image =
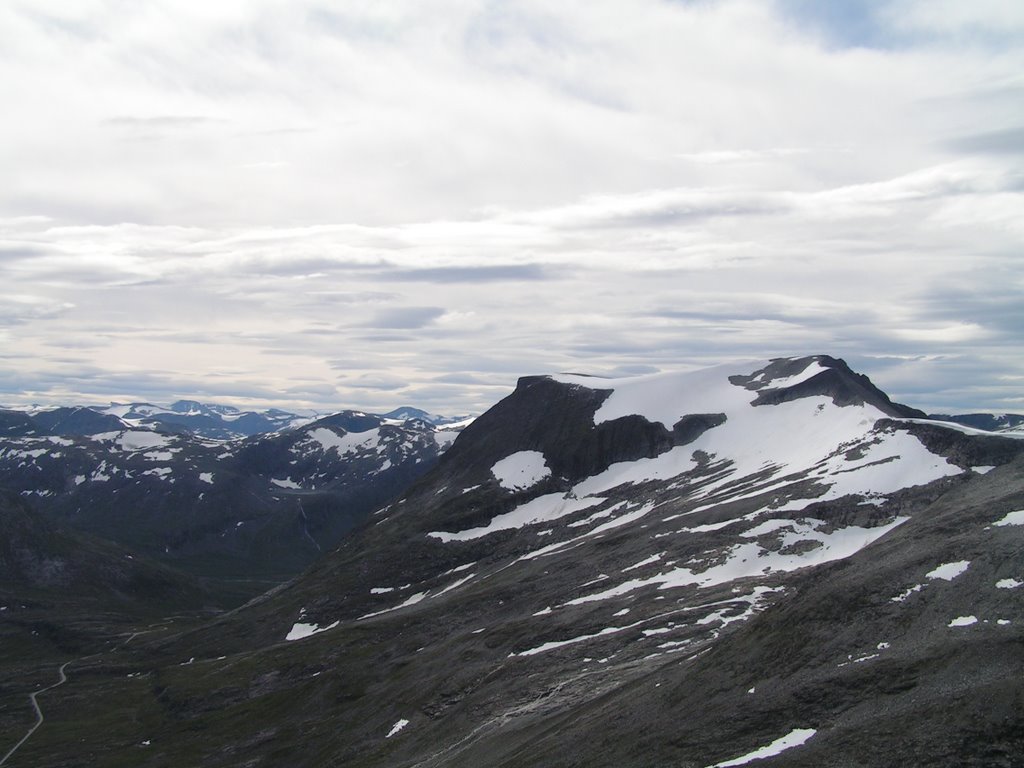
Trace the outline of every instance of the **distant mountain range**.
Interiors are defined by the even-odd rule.
[[[0,408],[0,437],[55,435],[59,436],[92,435],[126,428],[155,430],[168,433],[186,433],[213,439],[228,440],[275,432],[300,426],[320,418],[323,414],[298,414],[276,409],[256,411],[243,411],[228,405],[206,404],[191,400],[180,400],[166,407],[142,402],[104,406],[64,406],[24,410]],[[438,426],[464,421],[468,416],[447,417],[406,406],[381,415],[382,419],[402,421],[417,419]]]
[[[436,431],[386,430],[389,425],[354,413],[249,443],[204,458],[195,452],[167,477],[225,473],[247,452],[248,478],[296,495],[320,482],[325,451],[354,457],[418,455],[413,445],[434,440],[439,457],[396,498],[375,510],[300,576],[203,626],[74,663],[71,684],[49,691],[46,738],[28,742],[18,756],[25,764],[162,765],[360,765],[366,768],[730,766],[1018,765],[1024,750],[1024,708],[1020,707],[1024,633],[1024,435],[987,432],[899,405],[840,360],[821,355],[625,380],[562,375],[523,377],[514,392],[464,428],[442,454]],[[105,439],[133,458],[117,466],[137,479],[168,460],[146,456],[186,450],[174,441],[145,446],[130,432]],[[59,451],[88,450],[39,437]]]
[[[226,588],[240,599],[259,592],[300,571],[375,510],[433,466],[459,430],[461,423],[434,425],[413,409],[396,417],[346,411],[312,420],[277,411],[245,415],[224,406],[208,406],[182,401],[164,411],[148,405],[114,406],[103,411],[82,407],[29,412],[0,411],[0,486],[29,500],[48,517],[64,525],[105,538],[199,576],[231,581]],[[252,436],[223,439],[228,424],[235,430],[265,430]]]

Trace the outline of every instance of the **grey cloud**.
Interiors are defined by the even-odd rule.
[[[961,285],[937,284],[923,290],[921,294],[909,303],[917,309],[922,320],[935,323],[946,323],[957,322],[978,324],[991,333],[995,333],[1011,340],[1024,339],[1024,300],[1015,283],[1014,273],[995,271],[987,273],[982,270],[980,279],[965,276]]]
[[[440,307],[418,306],[395,307],[377,311],[371,319],[362,324],[362,327],[381,329],[421,329],[431,324],[444,314],[445,310]]]
[[[37,245],[15,245],[0,245],[0,261],[15,261],[49,255],[57,253],[54,249],[44,247]]]
[[[372,333],[351,337],[351,341],[366,342],[370,342],[371,344],[384,343],[414,343],[420,340],[414,335],[391,333]]]
[[[392,281],[451,283],[479,283],[513,281],[527,281],[542,280],[547,277],[545,268],[538,264],[501,264],[483,266],[422,268],[410,269],[397,269],[379,274],[380,279]]]
[[[634,229],[671,227],[703,219],[757,215],[778,215],[788,211],[792,208],[781,200],[774,201],[708,200],[710,201],[679,204],[668,204],[644,211],[633,211],[611,212],[586,220],[564,224],[565,229],[588,229],[592,228],[613,229]]]
[[[386,375],[367,375],[358,377],[342,379],[339,384],[346,389],[362,389],[384,391],[393,391],[405,388],[410,384],[408,380]]]
[[[477,375],[469,373],[452,373],[436,377],[432,381],[439,383],[459,385],[486,386],[495,385],[494,381],[485,379]]]
[[[956,152],[972,154],[977,153],[999,155],[1011,155],[1024,153],[1024,125],[1005,129],[962,136],[946,142],[944,146]]]

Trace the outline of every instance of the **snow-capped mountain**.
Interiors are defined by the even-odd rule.
[[[513,393],[466,427],[432,470],[294,581],[201,630],[120,661],[117,672],[93,677],[94,706],[115,711],[128,698],[153,716],[145,722],[120,721],[81,741],[89,714],[56,727],[37,759],[56,759],[66,750],[87,750],[97,764],[113,763],[130,748],[136,764],[270,765],[455,766],[726,766],[772,757],[772,766],[1014,764],[1024,752],[1024,717],[1020,703],[1024,521],[1024,441],[933,420],[896,403],[837,359],[819,356],[618,380],[566,375],[523,378]],[[124,680],[125,665],[144,682]]]
[[[215,404],[205,404],[191,400],[180,400],[167,407],[158,406],[148,403],[115,404],[96,410],[101,413],[118,417],[134,427],[155,429],[163,431],[186,432],[213,439],[233,439],[278,431],[299,426],[313,420],[315,416],[305,416],[276,409],[257,411],[243,411],[231,406]]]
[[[404,406],[382,414],[384,418],[402,421],[413,419],[419,419],[438,426],[445,426],[473,420],[469,415],[458,416],[446,416],[438,414],[432,414],[423,410],[409,406]]]
[[[114,429],[105,432],[28,435],[0,437],[0,486],[21,494],[52,518],[203,575],[254,578],[255,589],[299,571],[377,508],[431,467],[457,433],[418,421],[399,422],[357,412],[342,412],[293,429],[228,441],[209,439],[187,432],[154,431],[132,425],[134,416],[86,412]]]

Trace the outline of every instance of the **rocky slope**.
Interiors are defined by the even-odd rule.
[[[820,356],[625,380],[602,380],[569,375],[523,378],[515,392],[467,427],[434,469],[295,581],[202,628],[105,659],[55,694],[46,737],[26,746],[23,759],[49,765],[132,765],[579,766],[725,766],[772,755],[770,765],[1014,765],[1024,751],[1021,690],[1024,566],[1024,441],[922,419],[920,413],[898,405],[839,360]],[[88,715],[74,706],[85,695],[96,704]]]

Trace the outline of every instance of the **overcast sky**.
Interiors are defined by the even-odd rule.
[[[901,401],[930,409],[1024,411],[1024,7],[1020,0],[583,0],[576,2],[225,0],[4,0],[0,13],[0,404],[195,398],[246,405],[384,410],[406,403],[444,413],[481,411],[509,392],[519,375],[563,371],[613,375],[693,368],[738,359],[822,353],[843,357]]]

